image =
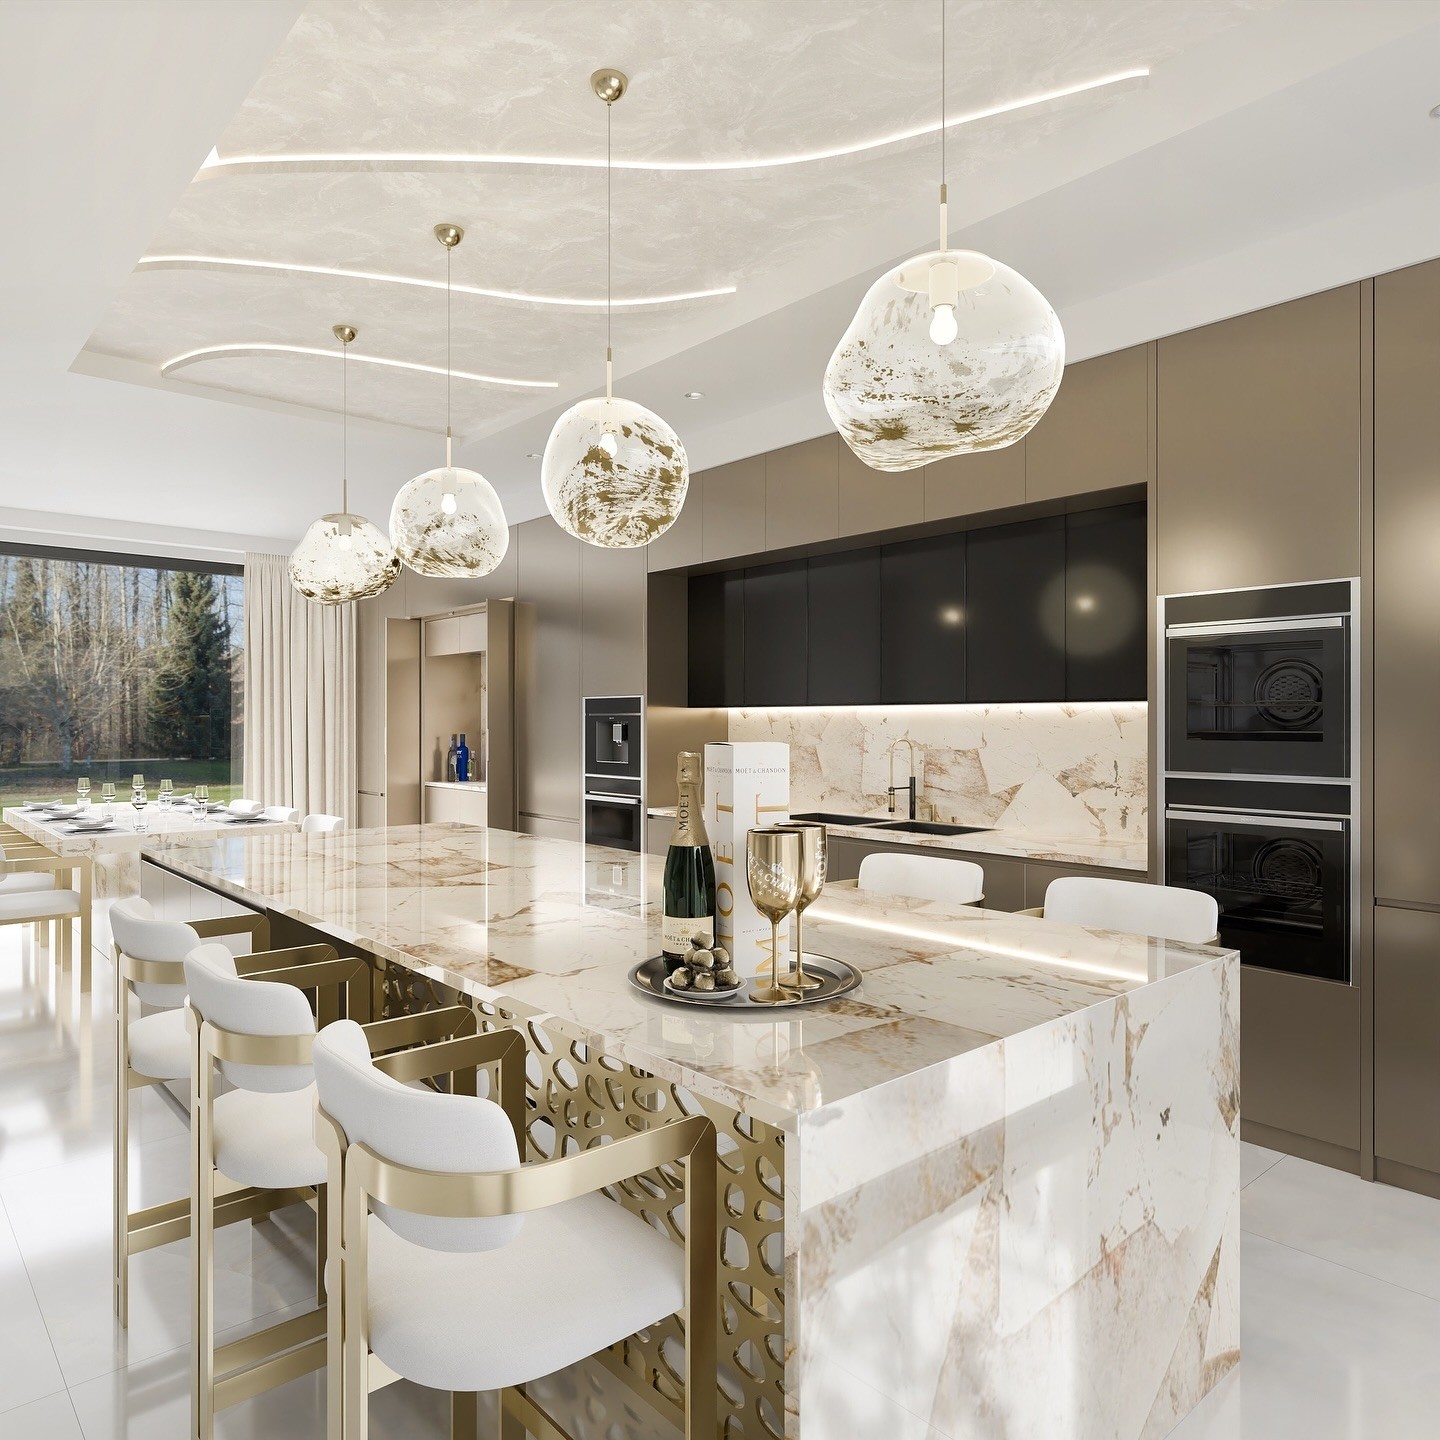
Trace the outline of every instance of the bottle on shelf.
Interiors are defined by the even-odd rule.
[[[469,780],[470,751],[466,743],[466,735],[462,732],[459,736],[459,743],[456,750],[455,763],[455,779],[460,782],[465,782]]]
[[[457,735],[452,733],[446,759],[445,781],[450,782],[456,781],[457,757]]]
[[[694,941],[709,949],[715,944],[716,878],[714,860],[701,812],[700,795],[702,767],[700,754],[685,751],[678,756],[677,777],[678,800],[676,817],[663,872],[663,951],[667,973],[674,973]]]

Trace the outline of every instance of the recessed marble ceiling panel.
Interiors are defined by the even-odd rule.
[[[438,0],[321,0],[303,15],[235,118],[147,253],[348,269],[443,282],[446,260],[430,229],[439,220],[463,224],[468,235],[452,259],[456,284],[592,302],[605,296],[605,171],[583,163],[475,163],[474,156],[572,162],[604,160],[605,112],[588,87],[589,71],[605,63],[627,71],[632,88],[614,112],[614,158],[628,167],[767,161],[891,137],[937,120],[939,0],[848,6],[825,0],[628,0],[623,6],[556,0],[456,5]],[[621,168],[614,173],[613,289],[617,300],[750,285],[787,273],[881,208],[914,207],[917,245],[929,244],[939,145],[932,134],[821,161],[731,169]],[[132,362],[137,379],[198,348],[259,343],[333,347],[329,326],[343,319],[362,331],[355,351],[426,365],[444,364],[444,292],[380,280],[265,269],[219,271],[182,262],[138,266],[85,348]],[[948,112],[972,112],[1163,61],[1280,0],[950,0]],[[542,398],[562,402],[596,387],[604,341],[603,311],[487,297],[454,296],[455,368],[559,384]],[[982,119],[947,132],[952,209],[965,214],[965,181],[1106,107],[1124,104],[1143,82],[1128,81]],[[268,354],[209,358],[174,374],[190,384],[334,410],[337,366],[323,357]],[[669,354],[744,318],[736,295],[616,310],[613,330],[622,374],[627,350]],[[437,428],[434,376],[351,366],[355,413],[427,429]],[[535,409],[538,391],[457,383],[456,430],[464,435],[495,429]],[[394,156],[462,156],[432,163]]]

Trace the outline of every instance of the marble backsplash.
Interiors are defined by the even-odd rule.
[[[892,747],[908,738],[915,747],[919,793],[941,820],[1060,836],[1144,840],[1147,822],[1147,706],[1141,702],[1119,703],[774,709],[739,709],[728,712],[731,741],[780,741],[790,746],[791,811],[824,810],[865,814],[885,811]],[[895,783],[904,784],[910,775],[908,747],[900,743],[894,754]]]

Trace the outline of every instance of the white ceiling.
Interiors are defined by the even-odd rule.
[[[590,69],[614,63],[632,77],[614,126],[614,286],[620,298],[733,286],[733,294],[615,311],[617,389],[665,413],[701,467],[824,431],[819,375],[860,294],[878,269],[935,241],[938,0],[837,7],[828,0],[628,0],[624,7],[560,0],[456,6],[432,0],[320,0],[295,19],[293,3],[87,0],[88,24],[57,36],[56,7],[11,0],[0,14],[26,45],[1,42],[26,90],[3,133],[31,137],[0,197],[23,325],[5,336],[7,452],[0,449],[0,505],[290,539],[334,499],[339,367],[330,356],[254,350],[260,344],[335,350],[330,325],[357,324],[356,354],[444,366],[444,292],[374,279],[138,261],[143,256],[212,256],[444,280],[444,255],[429,228],[444,219],[467,227],[453,267],[460,285],[594,301],[604,290],[604,109],[587,88]],[[1077,358],[1440,252],[1440,125],[1425,116],[1440,94],[1440,2],[1416,0],[950,0],[948,111],[960,116],[1142,67],[1149,75],[949,128],[952,235],[1023,269],[1057,305]],[[513,521],[540,512],[537,453],[557,413],[603,379],[604,311],[456,293],[454,359],[457,370],[557,382],[545,391],[457,380],[453,397],[462,458],[495,478]],[[352,363],[352,482],[357,504],[382,521],[397,484],[433,462],[444,421],[444,377],[434,373]],[[760,164],[876,142],[929,125],[932,133],[827,159]],[[165,377],[167,360],[224,345],[252,352],[200,358]],[[57,236],[45,216],[64,212],[83,222]]]

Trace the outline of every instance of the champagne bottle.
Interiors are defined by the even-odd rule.
[[[697,753],[687,752],[678,755],[678,809],[663,872],[663,949],[667,972],[674,972],[696,937],[707,949],[715,944],[716,884],[714,858],[709,845],[700,805],[701,759]]]

